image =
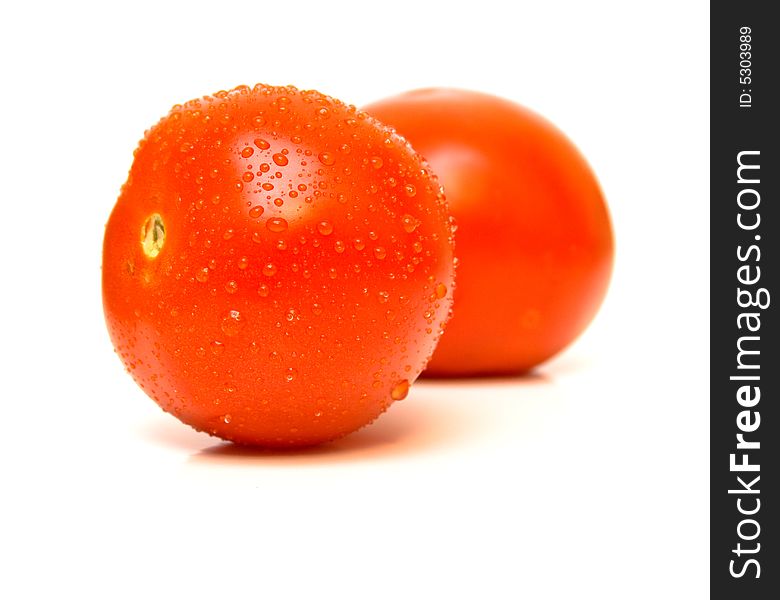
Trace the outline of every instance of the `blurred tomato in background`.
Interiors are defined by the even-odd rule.
[[[396,129],[429,161],[439,177],[458,226],[455,251],[458,259],[454,313],[425,373],[444,376],[515,373],[528,371],[562,350],[583,331],[595,315],[605,295],[611,275],[614,250],[613,233],[606,203],[594,173],[572,142],[550,122],[518,104],[483,93],[449,89],[422,89],[392,97],[363,107],[372,115]]]

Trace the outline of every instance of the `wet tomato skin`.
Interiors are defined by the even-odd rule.
[[[402,399],[430,356],[450,310],[453,284],[452,234],[446,204],[435,175],[403,139],[365,113],[317,92],[260,85],[238,88],[178,105],[144,136],[106,228],[103,252],[103,301],[108,330],[117,352],[134,379],[162,408],[197,429],[238,443],[271,447],[310,445],[337,438],[374,420],[394,401]]]
[[[614,250],[613,234],[608,209],[596,177],[579,151],[554,125],[531,111],[499,97],[464,90],[428,89],[409,92],[365,106],[365,110],[403,135],[430,163],[440,179],[457,224],[458,281],[452,318],[425,373],[448,376],[527,372],[563,349],[583,331],[596,313],[606,293],[611,274]]]

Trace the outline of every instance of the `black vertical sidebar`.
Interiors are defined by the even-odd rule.
[[[780,23],[773,18],[773,2],[711,2],[711,62],[710,231],[711,235],[710,460],[710,570],[711,598],[780,599],[780,536],[777,531],[778,483],[780,476],[780,377],[778,307],[780,300],[778,244],[780,237],[780,152],[778,76],[780,72]]]

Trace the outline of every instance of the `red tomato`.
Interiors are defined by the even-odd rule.
[[[452,238],[446,205],[436,178],[405,141],[361,111],[317,92],[259,85],[254,88],[242,87],[177,106],[144,136],[106,229],[103,252],[103,299],[108,328],[116,350],[137,383],[164,409],[197,429],[239,443],[268,446],[308,445],[336,438],[371,422],[394,401],[404,398],[432,352],[450,308],[453,273]]]
[[[372,104],[364,109],[399,132],[428,160],[439,177],[458,226],[456,252],[459,262],[453,316],[426,372],[441,375],[525,372],[565,348],[592,320],[606,292],[613,262],[613,236],[607,208],[594,174],[572,143],[552,124],[527,109],[499,98],[475,92],[441,89],[413,91]]]

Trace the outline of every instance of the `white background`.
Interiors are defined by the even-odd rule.
[[[656,2],[646,10],[631,2],[401,2],[344,4],[285,0],[210,3],[30,3],[0,10],[1,100],[0,161],[2,321],[2,493],[0,497],[0,596],[7,598],[705,598],[708,592],[708,153],[709,11],[707,2]],[[590,159],[609,200],[618,242],[613,286],[598,319],[575,345],[527,379],[420,384],[375,425],[328,447],[291,454],[242,453],[190,430],[159,410],[124,373],[105,332],[99,293],[102,230],[126,175],[137,140],[175,103],[242,83],[257,82],[311,87],[357,105],[417,87],[444,85],[488,91],[528,105],[557,123]]]

